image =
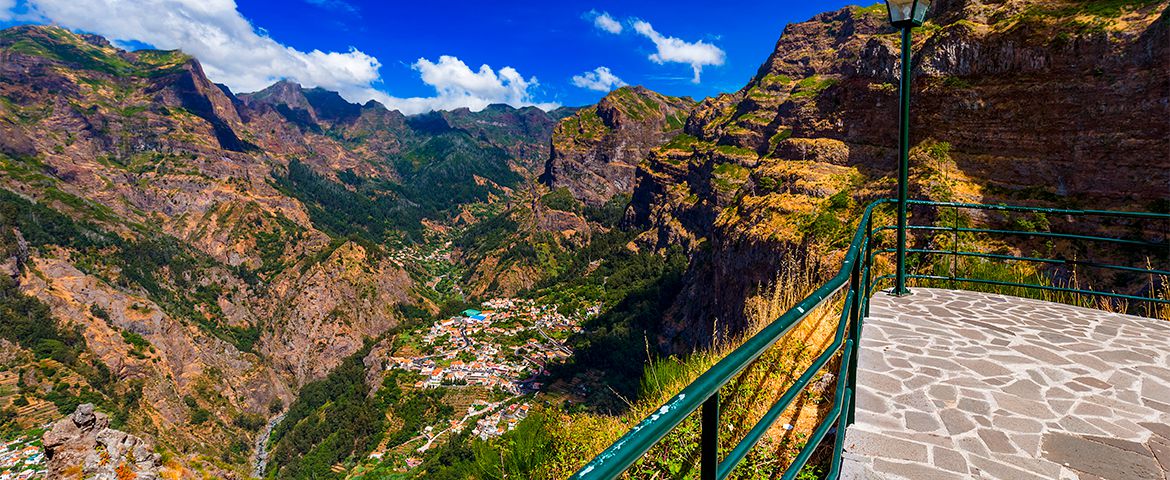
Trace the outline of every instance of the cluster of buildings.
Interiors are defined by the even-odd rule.
[[[529,390],[531,385],[523,378],[542,370],[548,363],[568,358],[573,352],[555,337],[565,338],[569,333],[581,330],[576,320],[558,313],[555,306],[537,306],[532,300],[510,299],[493,299],[483,304],[485,311],[469,309],[456,316],[434,323],[422,337],[422,341],[428,348],[428,353],[412,357],[390,357],[390,367],[416,372],[425,377],[415,385],[419,388],[435,388],[443,386],[480,386],[497,389],[507,393],[519,394]],[[524,342],[513,341],[520,336],[530,337]]]
[[[520,421],[527,417],[530,407],[528,403],[521,404],[512,404],[478,420],[475,427],[471,433],[482,439],[486,440],[490,438],[502,435],[508,431],[513,430]]]
[[[0,446],[0,480],[27,480],[45,478],[45,462],[43,450],[30,442],[34,439],[22,438]]]
[[[421,344],[413,343],[415,352],[406,356],[390,356],[384,368],[417,372],[422,378],[415,384],[415,388],[481,386],[512,395],[507,400],[493,401],[486,399],[475,399],[461,418],[426,427],[417,438],[426,442],[414,450],[420,454],[430,449],[440,437],[451,432],[458,433],[470,427],[472,434],[482,439],[494,438],[512,430],[529,415],[529,403],[518,403],[522,395],[540,390],[541,386],[536,380],[547,365],[568,359],[574,353],[564,342],[572,333],[581,332],[580,320],[599,314],[600,305],[585,310],[584,315],[564,315],[553,305],[539,305],[533,300],[510,298],[498,298],[483,302],[482,310],[470,309],[433,324],[417,338]],[[422,462],[416,457],[405,458],[407,470],[416,467]],[[371,454],[371,458],[382,460],[384,452],[379,450]]]

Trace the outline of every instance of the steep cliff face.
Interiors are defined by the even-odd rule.
[[[883,6],[834,11],[786,28],[773,53],[744,90],[703,101],[687,121],[685,134],[654,150],[639,171],[629,222],[649,229],[641,242],[659,248],[678,243],[695,252],[685,291],[667,317],[679,320],[662,338],[666,344],[687,345],[710,336],[712,325],[741,326],[744,294],[768,280],[783,262],[811,261],[831,264],[841,245],[834,245],[861,204],[893,193],[896,150],[896,114],[899,35],[887,25]],[[1166,201],[1170,183],[1170,123],[1161,120],[1170,116],[1170,50],[1167,2],[982,1],[938,2],[929,22],[915,33],[911,196],[945,200],[1024,203],[1093,208],[1155,208]]]
[[[298,386],[312,380],[324,377],[342,359],[361,348],[364,339],[376,337],[397,323],[400,316],[396,306],[412,302],[412,281],[402,266],[386,258],[373,258],[365,248],[347,241],[316,264],[303,266],[307,269],[303,275],[282,279],[271,286],[270,294],[284,300],[271,315],[275,319],[284,319],[283,324],[261,339],[262,350],[272,359],[272,367],[280,374],[293,378]]]
[[[641,87],[622,87],[610,93],[595,106],[586,108],[560,122],[553,133],[552,148],[541,179],[553,188],[568,188],[576,198],[590,205],[601,205],[616,195],[631,193],[634,183],[634,171],[650,149],[663,143],[681,130],[683,123],[694,103],[691,99],[665,96]]]

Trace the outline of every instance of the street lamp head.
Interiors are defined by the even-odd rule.
[[[928,10],[930,6],[930,0],[886,0],[887,7],[891,24],[896,27],[901,28],[905,28],[921,26],[925,19]]]

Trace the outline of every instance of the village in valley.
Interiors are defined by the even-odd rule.
[[[43,450],[39,444],[39,434],[16,439],[6,443],[0,444],[0,480],[28,480],[45,478],[45,462]]]
[[[500,436],[516,427],[529,413],[533,396],[542,390],[541,376],[549,365],[568,359],[574,352],[564,344],[569,336],[580,331],[582,321],[599,313],[600,305],[592,306],[577,314],[567,315],[559,312],[556,305],[541,304],[531,299],[501,298],[482,302],[482,310],[470,309],[403,336],[400,347],[386,361],[387,370],[411,371],[417,380],[412,384],[415,389],[463,389],[474,395],[485,396],[473,392],[490,392],[489,398],[476,398],[455,418],[425,427],[418,438],[423,443],[411,450],[420,454],[433,447],[444,434],[460,433],[467,429],[472,436],[485,440]],[[406,467],[411,468],[419,459],[406,458]],[[386,452],[377,450],[371,457],[379,458]]]
[[[408,357],[400,356],[391,357],[391,367],[415,372],[425,377],[415,385],[420,388],[434,388],[442,386],[480,386],[497,389],[516,395],[538,391],[540,385],[534,379],[548,364],[568,358],[573,352],[562,343],[569,334],[580,331],[579,321],[558,313],[556,306],[537,305],[532,300],[510,299],[495,299],[483,303],[484,311],[469,309],[456,316],[435,323],[421,337],[422,354]],[[596,314],[596,309],[588,311],[586,315]]]

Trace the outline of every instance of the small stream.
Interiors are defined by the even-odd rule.
[[[267,464],[268,458],[267,444],[274,428],[285,418],[285,414],[283,413],[271,419],[270,419],[263,434],[258,437],[255,447],[255,463],[253,476],[259,478],[263,478]]]

